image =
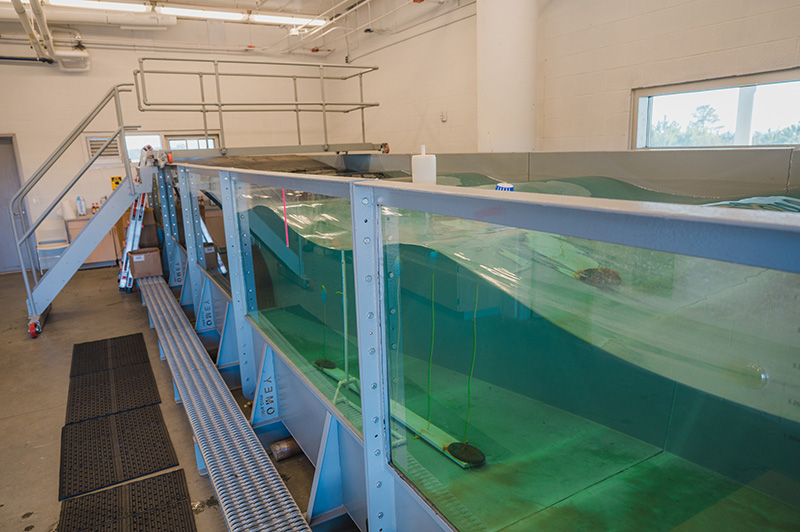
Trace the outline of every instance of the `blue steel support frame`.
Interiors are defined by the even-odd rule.
[[[174,237],[172,238],[173,248],[172,256],[170,260],[171,263],[168,284],[171,288],[182,288],[183,286],[186,272],[186,259],[185,252]]]
[[[308,517],[315,522],[325,521],[336,513],[336,490],[343,495],[343,506],[363,530],[368,520],[370,531],[450,530],[449,526],[390,465],[391,450],[389,405],[391,385],[388,376],[388,355],[395,350],[386,334],[395,326],[390,312],[398,302],[386,294],[384,283],[395,290],[391,275],[399,272],[391,247],[384,249],[384,233],[389,244],[396,231],[382,225],[382,205],[566,235],[800,273],[800,224],[795,215],[741,211],[584,198],[567,198],[530,194],[498,195],[488,191],[370,181],[350,181],[361,381],[363,437],[355,430],[271,341],[246,316],[251,304],[247,280],[252,281],[252,270],[243,259],[250,241],[246,215],[236,210],[237,181],[343,197],[330,178],[277,173],[220,171],[221,186],[229,255],[232,301],[226,312],[222,343],[228,362],[250,363],[251,368],[241,370],[242,377],[250,376],[252,393],[267,394],[274,382],[280,404],[279,417],[318,468]],[[236,358],[231,347],[231,327],[235,330]],[[361,481],[364,491],[354,488],[353,477]],[[339,463],[331,458],[339,446]],[[271,359],[272,376],[264,364]],[[388,316],[383,306],[388,297]]]
[[[176,241],[178,237],[177,222],[177,216],[175,212],[175,206],[173,189],[171,179],[171,169],[165,167],[157,169],[157,175],[159,202],[161,207],[162,227],[164,237],[163,248],[164,252],[163,259],[164,272],[170,280],[172,277],[173,257],[175,253]]]
[[[345,512],[344,505],[342,478],[343,473],[340,458],[339,433],[339,424],[333,416],[328,413],[325,419],[322,439],[316,462],[316,467],[306,514],[306,519],[313,528],[316,524],[325,522],[338,516]]]
[[[221,328],[221,336],[218,366],[223,376],[239,367],[244,392],[247,397],[247,377],[252,378],[254,408],[251,423],[263,444],[288,435],[287,428],[301,429],[292,433],[318,468],[313,495],[314,500],[309,518],[321,527],[346,513],[365,531],[368,523],[374,523],[375,530],[395,531],[394,508],[399,504],[404,516],[404,525],[399,529],[452,530],[391,468],[386,461],[388,451],[381,451],[382,477],[386,479],[386,484],[366,480],[363,437],[341,415],[333,404],[315,391],[314,387],[247,316],[247,312],[256,308],[249,240],[249,220],[244,212],[237,212],[236,197],[244,192],[244,183],[291,189],[339,197],[348,197],[350,184],[356,180],[291,174],[273,174],[220,171],[220,187],[230,267],[231,293]],[[364,502],[381,498],[386,502],[380,515],[370,516]],[[206,272],[199,268],[197,277],[209,281]],[[321,410],[325,415],[321,418],[311,412]],[[283,405],[288,399],[290,408],[284,413]],[[176,244],[177,256],[184,251]],[[263,411],[258,407],[261,402],[266,407]],[[184,296],[188,296],[189,289],[185,286]],[[193,277],[187,268],[187,278]]]
[[[216,321],[214,307],[214,303],[213,282],[207,277],[203,275],[202,280],[201,294],[198,307],[196,310],[196,317],[195,330],[198,332],[216,330]]]
[[[184,280],[184,285],[188,284],[190,289],[190,300],[197,319],[201,313],[199,309],[202,289],[202,278],[197,269],[206,267],[203,250],[202,232],[200,226],[200,215],[197,197],[190,182],[188,169],[181,166],[178,170],[179,186],[187,256],[188,260],[186,276]]]
[[[359,349],[359,363],[367,493],[367,511],[370,531],[397,530],[397,520],[393,479],[388,470],[391,445],[389,405],[389,391],[384,302],[384,279],[382,221],[381,210],[373,190],[353,183],[351,187],[351,199],[356,299],[357,332]]]
[[[234,326],[243,395],[250,400],[254,400],[257,383],[257,370],[252,330],[247,319],[248,312],[256,309],[252,259],[250,244],[250,235],[246,214],[238,212],[236,200],[239,185],[235,180],[234,173],[227,171],[220,171],[220,189],[227,249]]]
[[[230,300],[226,304],[224,318],[222,326],[220,343],[218,347],[216,366],[230,388],[234,388],[241,387],[241,374],[240,370],[238,346],[237,342],[233,306]]]
[[[277,398],[277,383],[275,378],[274,363],[274,352],[272,348],[268,343],[264,342],[265,344],[258,373],[258,383],[253,403],[253,407],[250,422],[258,434],[260,429],[267,430],[269,425],[280,419],[279,406]]]

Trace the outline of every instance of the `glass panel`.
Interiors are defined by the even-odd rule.
[[[251,302],[250,315],[261,328],[324,395],[360,430],[361,420],[358,375],[358,354],[355,321],[355,300],[349,199],[334,198],[290,190],[240,184],[241,189],[237,194],[237,211],[246,215],[239,221],[246,229],[242,230],[243,248],[252,250],[250,255],[243,257],[245,272],[252,272],[256,301]]]
[[[198,149],[198,140],[196,139],[188,139],[187,142],[187,148],[190,149]]]
[[[213,138],[209,138],[208,141],[208,148],[210,149],[214,149],[215,147],[215,141]]]
[[[190,181],[192,185],[192,192],[198,200],[198,205],[201,218],[205,253],[204,257],[206,270],[219,280],[222,286],[229,288],[227,250],[220,190],[219,173],[211,169],[210,171],[190,171]]]
[[[169,141],[169,145],[171,150],[182,150],[187,149],[187,144],[186,140],[182,139],[172,139],[170,140]]]
[[[393,463],[461,530],[516,531],[541,530],[787,530],[800,520],[800,334],[799,275],[385,207],[383,221]]]
[[[676,147],[733,145],[736,126],[739,92],[738,88],[724,89],[656,96],[651,98],[652,110],[648,146],[655,147]]]
[[[752,128],[753,132],[752,145],[773,145],[800,144],[800,81],[760,85],[755,92]]]
[[[800,81],[790,81],[711,90],[653,96],[649,98],[651,111],[647,147],[674,147],[740,145],[785,145],[800,144]]]
[[[205,139],[199,139],[198,141],[198,145],[200,149],[207,149],[208,145],[207,144],[207,140]]]

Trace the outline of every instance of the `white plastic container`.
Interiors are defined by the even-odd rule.
[[[412,156],[412,182],[419,184],[436,184],[436,159],[435,155],[426,154],[425,145],[421,145],[421,154]]]
[[[77,215],[80,216],[85,216],[86,214],[86,205],[84,200],[82,197],[78,196],[76,199],[76,207]]]

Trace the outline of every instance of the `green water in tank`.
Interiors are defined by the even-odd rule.
[[[393,439],[392,462],[460,530],[797,530],[800,525],[800,422],[798,304],[800,279],[795,275],[412,212],[384,209],[387,337]],[[250,314],[306,376],[358,430],[361,426],[349,201],[301,194],[289,196],[285,213],[277,190],[252,187],[246,202],[259,307]],[[453,442],[467,442],[482,452],[486,463],[472,468],[447,451]],[[604,184],[595,178],[547,185],[550,189],[572,194]],[[634,196],[643,192],[619,184],[605,190]],[[460,184],[484,186],[479,175],[467,175]],[[660,201],[678,200],[661,194]]]

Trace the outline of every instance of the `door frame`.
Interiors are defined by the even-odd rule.
[[[12,151],[17,170],[18,177],[17,190],[23,186],[25,181],[19,150],[19,144],[15,133],[4,133],[0,129],[0,138],[11,138]],[[38,268],[38,256],[33,252],[33,260],[37,263],[33,265],[28,264],[29,259],[23,250],[23,260],[27,269],[33,267]],[[26,223],[29,225],[30,221],[28,205],[28,201],[25,197],[22,204],[24,214]],[[4,205],[5,210],[7,211],[8,206]],[[8,273],[12,272],[20,270],[11,270]],[[11,223],[17,223],[14,219]],[[35,247],[35,235],[33,235]],[[5,216],[5,212],[0,215]]]

